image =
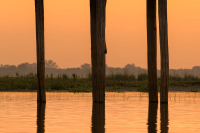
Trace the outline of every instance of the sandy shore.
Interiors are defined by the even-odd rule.
[[[198,90],[196,91],[200,92],[200,86],[192,86],[186,87],[174,86],[170,86],[169,88],[169,92],[191,92],[191,90]],[[12,89],[10,90],[0,91],[1,92],[35,92],[38,90],[34,90],[18,89]],[[120,91],[125,92],[137,92],[137,87],[132,87],[128,88],[124,87],[125,88],[120,89]],[[52,90],[50,91],[46,91],[49,92],[68,92],[68,90]],[[109,87],[106,87],[106,89],[109,89]],[[105,91],[108,92],[110,91]]]

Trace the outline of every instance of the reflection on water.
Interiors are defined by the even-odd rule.
[[[148,133],[157,133],[157,117],[158,103],[154,102],[150,102],[149,104],[148,119]],[[160,127],[161,133],[168,133],[168,127],[169,123],[168,114],[168,103],[161,103],[160,106]]]
[[[105,133],[105,127],[104,129],[105,123],[105,103],[99,103],[93,102],[92,115],[92,133]]]
[[[148,119],[148,133],[156,133],[157,132],[157,128],[156,130],[157,126],[157,117],[158,103],[156,102],[150,102],[149,104]]]
[[[160,123],[161,127],[161,133],[168,133],[168,126],[169,122],[168,115],[168,103],[161,103],[160,106],[160,110],[161,124]]]
[[[56,92],[47,93],[47,104],[37,104],[37,94],[34,92],[29,93],[25,92],[24,93],[8,92],[0,92],[0,133],[52,133],[104,133],[157,133],[196,133],[200,131],[200,117],[199,113],[200,107],[200,93],[187,93],[169,92],[169,103],[165,104],[155,103],[149,104],[148,97],[148,93],[140,93],[136,92],[126,93],[106,93],[106,100],[105,104],[92,103],[92,93],[60,93]]]
[[[44,125],[45,119],[45,111],[46,103],[42,103],[38,102],[37,105],[37,133],[44,133],[45,131],[45,123]]]

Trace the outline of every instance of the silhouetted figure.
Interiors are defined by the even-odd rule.
[[[161,122],[160,127],[161,125],[161,133],[168,133],[168,126],[169,122],[168,115],[168,103],[161,103],[160,106],[160,111],[161,119],[160,117]]]
[[[37,133],[44,133],[45,131],[45,123],[44,125],[45,117],[45,109],[46,105],[47,104],[38,102],[37,105]]]
[[[157,133],[156,126],[157,128],[157,123],[156,125],[157,121],[157,117],[158,103],[156,102],[151,102],[153,103],[149,102],[148,118],[148,133]]]
[[[104,129],[105,123],[105,102],[101,103],[99,103],[93,102],[92,118],[92,133],[105,133],[105,127]]]

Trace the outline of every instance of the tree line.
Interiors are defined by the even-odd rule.
[[[91,75],[91,65],[87,63],[84,64],[79,67],[73,68],[68,68],[64,69],[58,68],[58,65],[52,60],[46,60],[45,63],[45,68],[46,66],[45,72],[46,76],[48,76],[52,75],[55,77],[65,74],[69,77],[72,77],[74,73],[75,74],[79,77],[81,78],[83,77],[87,77],[90,73]],[[5,65],[1,64],[0,69],[0,75],[1,77],[6,76],[17,76],[31,74],[29,73],[36,74],[37,72],[37,64],[35,63],[29,64],[27,61],[26,63],[22,63],[17,66],[13,65]],[[128,64],[123,67],[124,68],[118,67],[110,67],[106,65],[106,75],[119,74],[126,74],[138,76],[138,74],[147,73],[147,69],[139,67],[137,67],[133,64]],[[169,71],[170,75],[177,75],[181,77],[184,77],[185,74],[189,74],[200,77],[200,66],[195,66],[191,69],[170,69]],[[157,70],[158,77],[160,77],[160,70]]]

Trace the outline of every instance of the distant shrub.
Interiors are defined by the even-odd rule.
[[[131,74],[133,75],[129,75],[129,80],[133,81],[137,79],[136,78],[135,75]]]
[[[74,73],[72,75],[74,81],[76,81],[76,80],[78,76]]]
[[[16,77],[19,77],[19,73],[16,72]]]
[[[148,85],[147,84],[143,84],[137,88],[137,91],[142,92],[148,92]]]
[[[169,75],[169,80],[172,81],[181,81],[183,79],[177,74],[173,75]]]
[[[63,79],[68,79],[68,78],[67,74],[64,74],[62,75]]]
[[[142,74],[138,74],[138,81],[144,81],[148,80],[148,74],[146,73],[140,73]]]
[[[86,77],[87,77],[89,81],[92,81],[92,76],[91,72],[88,72]]]
[[[56,90],[65,90],[65,86],[64,83],[59,81],[60,80],[56,80],[54,81],[49,84],[48,83],[47,89]]]
[[[53,74],[52,72],[50,77],[51,77],[52,80],[53,78]]]
[[[116,74],[115,77],[115,79],[119,81],[120,80],[124,81],[122,80],[128,80],[128,74]]]
[[[78,87],[80,88],[69,88],[69,92],[91,92],[93,91],[89,88],[85,88],[81,87],[83,88]]]
[[[183,80],[184,78],[184,81],[198,81],[198,77],[190,74],[185,73],[184,76]]]
[[[169,75],[169,80],[172,81],[199,81],[199,78],[196,76],[189,74],[185,73],[184,76],[185,77],[180,77],[178,74],[174,75]]]
[[[112,74],[107,76],[106,78],[107,80],[111,80],[124,81],[134,81],[136,79],[135,76],[136,75],[130,75],[126,73],[122,74],[118,73],[119,74]]]
[[[193,88],[189,90],[192,92],[198,92],[197,88]]]
[[[115,80],[115,76],[112,72],[111,74],[107,75],[106,78],[108,80]]]

